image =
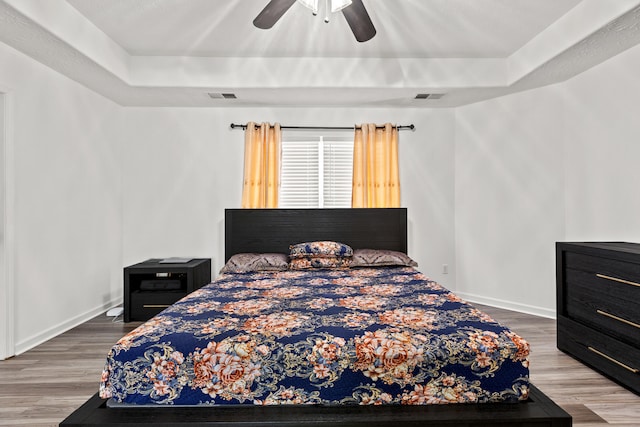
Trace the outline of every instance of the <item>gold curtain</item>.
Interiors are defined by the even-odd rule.
[[[354,144],[352,196],[352,208],[400,207],[400,190],[398,156],[398,128],[388,123],[379,128],[374,124],[364,124],[356,126]]]
[[[272,126],[268,123],[257,125],[252,122],[248,122],[245,132],[244,179],[242,201],[242,208],[277,208],[280,183],[281,141],[281,126],[277,123]]]

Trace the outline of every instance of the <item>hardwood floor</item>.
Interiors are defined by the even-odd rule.
[[[102,315],[23,354],[5,361],[0,361],[0,426],[55,426],[96,392],[101,372],[107,352],[114,342],[139,324],[115,322]],[[486,306],[476,305],[500,322],[508,326],[529,341],[531,345],[531,380],[540,389],[574,417],[573,425],[579,427],[600,427],[611,424],[620,427],[640,427],[640,397],[621,387],[556,349],[555,344],[555,321],[538,317]]]
[[[111,318],[101,315],[33,349],[13,358],[0,362],[0,425],[21,426],[55,426],[97,391],[101,371],[106,359],[106,355],[111,346],[121,337],[140,323],[132,323],[112,322]]]
[[[508,326],[528,341],[531,345],[530,366],[530,379],[535,385],[573,417],[573,426],[582,427],[600,427],[610,424],[614,424],[619,427],[640,427],[640,397],[587,367],[556,348],[556,331],[555,320],[543,318],[487,306],[474,304],[479,308],[486,312],[499,322]]]

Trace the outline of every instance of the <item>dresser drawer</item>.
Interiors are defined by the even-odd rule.
[[[602,331],[640,348],[640,313],[638,309],[638,301],[640,301],[640,289],[627,289],[622,285],[616,283],[612,284],[605,280],[595,277],[590,273],[567,269],[565,273],[565,305],[564,314],[573,319],[584,323],[598,330]]]
[[[568,353],[583,362],[638,393],[640,392],[640,349],[621,342],[605,334],[599,332],[572,320],[559,316],[558,321],[558,348]]]
[[[159,313],[188,294],[185,292],[170,292],[150,291],[146,292],[142,291],[131,292],[131,320],[147,320]]]
[[[633,284],[611,279],[607,276],[599,275],[595,273],[582,270],[576,270],[567,265],[564,272],[564,280],[566,288],[578,287],[587,289],[604,299],[617,299],[627,301],[629,309],[636,311],[640,300],[640,287]]]
[[[573,252],[566,252],[564,255],[564,267],[572,269],[592,273],[598,277],[609,281],[627,285],[633,287],[640,288],[640,263],[627,262],[608,258],[605,256],[594,256]]]

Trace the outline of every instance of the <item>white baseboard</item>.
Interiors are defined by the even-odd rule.
[[[547,318],[556,319],[556,311],[557,310],[517,303],[509,301],[497,299],[489,297],[485,297],[463,292],[455,291],[454,293],[469,302],[487,305],[494,307],[515,311]]]
[[[122,297],[119,297],[112,300],[84,313],[78,315],[68,320],[53,326],[27,339],[16,343],[15,348],[15,355],[19,355],[67,331],[93,318],[98,315],[103,313],[114,306],[122,304]]]

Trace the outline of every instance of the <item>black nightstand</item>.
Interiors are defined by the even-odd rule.
[[[147,320],[193,291],[211,282],[211,258],[197,258],[185,263],[161,263],[162,259],[152,259],[124,268],[124,321],[129,322],[135,320]]]

